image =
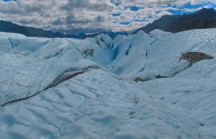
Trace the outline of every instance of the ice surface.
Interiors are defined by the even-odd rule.
[[[143,90],[143,88],[132,81],[123,81],[115,78],[115,75],[99,70],[94,70],[78,76],[63,83],[56,87],[52,88],[33,98],[26,101],[10,105],[3,108],[0,117],[1,124],[0,127],[0,137],[3,138],[10,136],[12,131],[23,137],[30,138],[90,138],[95,139],[104,138],[175,138],[179,137],[186,138],[198,138],[199,134],[199,130],[195,127],[201,126],[189,115],[183,110],[171,106],[171,104],[167,104],[149,97]]]
[[[127,36],[118,35],[113,41],[108,35],[101,34],[95,37],[82,40],[63,38],[50,39],[34,38],[29,38],[18,34],[0,33],[0,105],[5,107],[0,107],[0,138],[20,139],[35,139],[42,138],[51,139],[60,138],[69,139],[73,138],[94,139],[150,139],[154,138],[163,139],[212,139],[216,138],[216,89],[215,85],[216,77],[216,60],[214,59],[199,61],[191,66],[186,60],[179,60],[183,52],[200,52],[216,57],[216,29],[207,29],[205,30],[197,30],[187,31],[175,34],[168,33],[156,30],[148,34],[141,31],[136,34]],[[33,96],[26,100],[15,101],[29,96]],[[150,80],[143,82],[139,81],[135,82],[138,77],[141,80]],[[4,106],[6,102],[14,101],[14,103]]]
[[[166,37],[167,36],[171,35],[173,34],[169,32],[165,32],[158,29],[156,29],[152,31],[151,30],[150,35],[151,37],[156,38]]]

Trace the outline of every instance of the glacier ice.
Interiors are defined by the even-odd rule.
[[[109,139],[134,138],[138,139],[149,138],[170,139],[179,138],[189,139],[193,138],[212,139],[216,138],[216,107],[216,88],[214,84],[216,77],[216,60],[212,59],[200,61],[190,66],[187,60],[180,60],[181,54],[187,52],[200,52],[216,57],[216,29],[204,29],[202,30],[194,30],[173,34],[156,30],[148,34],[140,31],[136,34],[126,36],[120,35],[113,39],[106,35],[102,34],[95,37],[82,40],[65,38],[48,39],[44,38],[29,38],[22,35],[9,33],[0,33],[0,105],[5,107],[0,107],[0,138],[30,138],[34,139],[42,138],[51,139],[58,138]],[[142,80],[150,80],[143,82],[139,81],[135,82],[136,77]],[[26,97],[30,98],[22,101],[15,101]],[[15,102],[5,106],[4,104],[11,101]]]

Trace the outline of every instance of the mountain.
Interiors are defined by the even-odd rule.
[[[83,39],[87,38],[91,38],[97,36],[101,34],[105,34],[111,36],[109,37],[114,38],[118,35],[129,35],[125,32],[99,32],[101,33],[97,33],[89,34],[81,33],[78,35],[74,35],[72,34],[66,35],[66,37],[71,38]]]
[[[148,33],[155,29],[159,29],[165,31],[174,33],[188,30],[197,29],[216,28],[216,11],[213,9],[208,9],[204,8],[192,14],[174,15],[166,15],[162,17],[158,20],[154,21],[154,22],[147,25],[135,31],[135,33],[140,30],[142,30],[147,33]]]
[[[30,27],[22,26],[9,22],[1,20],[0,21],[0,32],[4,32],[17,33],[22,34],[29,37],[44,37],[51,38],[60,37],[60,38],[64,37],[64,35],[58,32],[46,31],[42,29]]]
[[[81,39],[59,38],[38,38],[27,37],[23,35],[10,33],[0,33],[0,118],[0,138],[4,139],[11,138],[27,138],[36,139],[40,138],[53,139],[87,138],[92,139],[99,139],[103,138],[114,139],[142,139],[147,138],[151,139],[155,138],[168,139],[215,139],[216,135],[216,88],[215,84],[216,76],[216,38],[216,29],[201,29],[186,31],[174,34],[165,32],[159,30],[155,30],[147,34],[142,31],[127,36],[123,35],[119,35],[113,39],[109,35],[101,34],[92,38]]]
[[[80,33],[79,35],[67,34],[65,35],[58,32],[47,31],[42,29],[30,27],[23,26],[19,25],[9,22],[1,20],[0,21],[0,32],[2,32],[17,33],[22,34],[28,37],[36,37],[53,38],[57,38],[55,37],[64,38],[71,38],[84,39],[90,37],[94,37],[100,34],[106,34],[113,38],[118,35],[127,35],[127,33],[125,32],[104,32],[96,33],[88,35],[84,33]]]

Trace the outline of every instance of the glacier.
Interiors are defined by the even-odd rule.
[[[216,61],[214,58],[216,55],[216,29],[201,29],[197,30],[186,31],[174,34],[158,30],[154,30],[149,34],[140,31],[136,34],[126,36],[124,35],[118,35],[113,39],[107,35],[101,34],[93,38],[88,38],[83,40],[64,38],[43,38],[27,37],[23,35],[10,33],[0,33],[0,127],[0,138],[11,139],[36,139],[40,138],[53,139],[57,138],[68,139],[151,139],[212,139],[216,138],[216,100],[216,88],[214,83],[216,79]],[[182,54],[188,52],[200,52],[213,58],[199,60],[191,65],[187,59],[181,59]]]

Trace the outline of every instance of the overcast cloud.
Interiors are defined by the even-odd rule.
[[[29,26],[37,27],[49,30],[58,31],[65,33],[95,32],[102,31],[110,30],[115,31],[128,31],[133,30],[145,25],[150,22],[161,17],[166,14],[174,14],[173,10],[174,11],[183,12],[192,12],[202,7],[211,7],[215,8],[216,0],[24,0],[10,1],[6,2],[2,0],[0,2],[0,18],[3,20],[10,21],[19,24]],[[190,6],[185,6],[186,3]]]

